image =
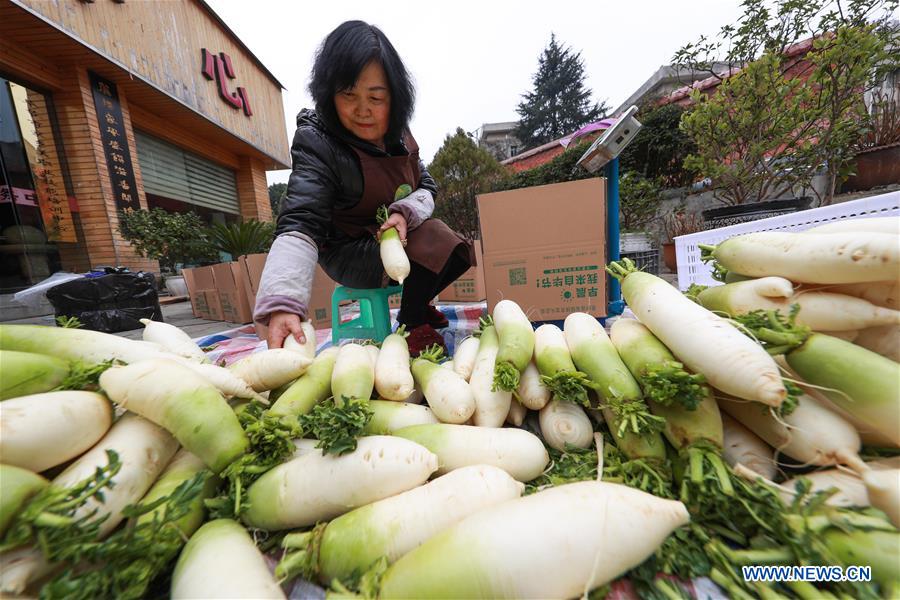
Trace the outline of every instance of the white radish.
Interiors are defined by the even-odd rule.
[[[737,397],[779,407],[788,394],[777,366],[771,356],[758,344],[746,336],[725,320],[687,298],[666,281],[650,274],[634,270],[633,265],[613,263],[612,270],[623,279],[622,292],[628,304],[639,319],[689,370],[703,374],[711,386]]]
[[[151,422],[133,414],[124,414],[97,444],[53,480],[53,486],[70,487],[94,475],[97,468],[105,466],[108,462],[106,451],[111,449],[117,453],[121,464],[120,470],[112,479],[114,485],[103,491],[103,501],[91,497],[77,512],[78,515],[86,515],[96,511],[94,518],[110,515],[100,526],[99,533],[102,538],[114,529],[124,517],[122,510],[128,505],[139,501],[146,493],[178,449],[178,443],[169,433]]]
[[[439,422],[435,415],[428,407],[407,403],[382,400],[371,400],[368,405],[374,413],[364,429],[365,435],[386,435],[408,426],[424,424],[435,424]]]
[[[539,412],[539,421],[542,435],[546,443],[552,448],[563,451],[567,444],[583,448],[589,448],[593,440],[593,429],[590,420],[581,406],[568,402],[559,401],[554,399]]]
[[[1,324],[0,329],[0,350],[11,350],[49,355],[73,361],[81,361],[87,364],[95,364],[110,360],[118,360],[129,363],[150,358],[158,358],[167,355],[158,344],[139,340],[133,340],[110,334],[83,329],[52,327],[34,325]]]
[[[528,411],[521,403],[516,400],[511,400],[510,407],[506,419],[506,423],[510,424],[516,427],[520,427],[526,418]]]
[[[896,310],[900,310],[900,279],[896,278],[887,281],[850,284],[827,286],[820,289],[861,298],[875,305]]]
[[[810,484],[810,494],[835,488],[838,492],[829,497],[827,504],[832,506],[843,507],[870,507],[869,495],[863,480],[858,473],[837,468],[810,472],[784,482],[778,487],[783,491],[779,493],[786,503],[792,501],[796,494],[796,486],[801,479],[806,479]],[[900,468],[900,457],[895,457],[888,459],[883,459],[866,463],[869,470],[874,471],[892,470]]]
[[[455,372],[454,363],[454,361],[455,360],[451,359],[440,363],[440,366],[447,369]]]
[[[882,325],[900,325],[900,311],[881,307],[859,298],[823,290],[805,290],[795,294],[792,282],[780,277],[764,277],[708,288],[697,295],[698,300],[707,309],[732,316],[743,315],[756,310],[777,310],[787,316],[795,303],[800,309],[795,321],[801,325],[807,325],[815,331],[827,332],[853,330]]]
[[[0,460],[5,464],[24,468],[36,472],[40,472],[63,463],[84,453],[107,433],[112,424],[113,411],[109,402],[104,396],[93,392],[77,391],[60,391],[13,398],[0,403]]]
[[[887,233],[900,234],[900,218],[892,216],[887,217],[878,217],[838,219],[831,222],[804,230],[804,233],[839,233],[843,232],[860,233]]]
[[[554,324],[546,323],[537,328],[535,332],[535,340],[534,361],[541,375],[541,383],[549,389],[554,398],[564,401],[587,405],[587,392],[585,374],[578,371],[571,355],[569,346],[562,330]]]
[[[521,376],[519,386],[517,392],[519,399],[526,408],[533,410],[541,410],[550,401],[551,395],[550,390],[541,382],[541,374],[533,360],[526,367]]]
[[[304,343],[300,344],[293,335],[288,335],[283,342],[283,349],[294,351],[299,353],[305,356],[311,360],[315,359],[317,346],[317,339],[315,327],[310,321],[302,321],[300,327],[305,339]]]
[[[368,400],[373,396],[375,368],[373,358],[365,346],[353,343],[349,343],[340,347],[331,377],[331,390],[337,404],[347,399]]]
[[[393,280],[402,285],[405,279],[409,276],[410,270],[410,264],[409,259],[405,251],[404,244],[400,238],[399,233],[395,227],[390,227],[380,233],[380,243],[379,248],[381,260],[386,274]],[[387,210],[379,213],[382,221],[388,218]]]
[[[464,423],[472,416],[475,410],[475,399],[470,385],[459,375],[454,371],[442,367],[429,359],[427,350],[414,360],[411,368],[417,387],[423,391],[426,401],[439,420],[445,423]]]
[[[420,388],[416,387],[404,401],[405,403],[414,404],[421,404],[425,399],[424,394]]]
[[[249,442],[236,415],[217,389],[192,371],[178,363],[168,360],[156,359],[108,369],[100,376],[100,385],[112,401],[121,407],[140,415],[168,430],[188,450],[200,458],[216,474],[247,451]]]
[[[727,414],[722,414],[723,432],[724,436],[723,455],[727,463],[733,467],[739,464],[744,465],[758,475],[770,480],[776,476],[777,470],[773,449],[755,434]]]
[[[0,591],[4,594],[13,594],[17,597],[24,592],[30,583],[41,579],[53,572],[59,566],[50,563],[45,560],[41,551],[31,546],[24,546],[0,554]]]
[[[475,365],[470,378],[469,383],[475,402],[475,410],[473,416],[475,425],[485,427],[498,427],[502,426],[509,411],[512,393],[496,387],[495,378],[495,367],[498,354],[499,342],[496,328],[489,325],[482,328],[481,338]]]
[[[506,299],[498,302],[494,308],[492,316],[499,343],[499,347],[496,360],[495,385],[498,389],[511,392],[517,389],[519,382],[520,375],[534,355],[535,333],[530,321],[518,304],[511,300]]]
[[[884,512],[895,527],[900,527],[900,468],[880,470],[869,470],[861,474],[866,489],[868,498],[872,506]]]
[[[477,337],[472,336],[463,340],[457,347],[453,357],[453,368],[466,382],[470,379],[474,366],[480,342]]]
[[[857,345],[861,346],[896,362],[900,362],[900,325],[885,325],[861,330],[852,342]]]
[[[314,360],[305,373],[282,393],[267,411],[269,415],[286,418],[290,421],[301,415],[309,413],[317,403],[321,402],[331,396],[331,382],[335,363],[340,348],[332,346],[323,350]]]
[[[480,511],[434,537],[406,555],[389,568],[382,579],[380,599],[388,600],[394,598],[573,598],[585,596],[592,590],[613,580],[648,558],[675,529],[690,522],[688,511],[682,503],[664,499],[618,484],[588,481],[562,485]]]
[[[525,487],[501,469],[487,465],[475,465],[458,469],[419,487],[354,510],[331,521],[325,529],[317,552],[319,577],[322,582],[344,580],[355,572],[364,572],[370,565],[383,556],[392,563],[431,538],[476,512],[519,497]],[[309,533],[290,537],[307,542]],[[359,545],[361,535],[365,540],[365,544]],[[291,540],[286,540],[285,545],[291,544]]]
[[[751,277],[778,276],[802,283],[837,284],[885,281],[895,279],[900,268],[900,236],[888,233],[867,233],[863,235],[853,232],[829,233],[798,233],[765,231],[745,234],[730,238],[712,249],[712,255],[718,263],[730,271]]]
[[[379,396],[387,400],[404,401],[411,393],[415,386],[413,377],[410,368],[410,356],[407,342],[402,332],[389,335],[384,340],[375,365],[374,384]]]
[[[249,507],[243,517],[246,524],[255,528],[275,530],[309,526],[321,521],[330,519],[357,507],[406,491],[424,483],[438,467],[438,458],[424,447],[404,439],[390,436],[372,436],[359,438],[356,450],[340,456],[324,455],[319,451],[306,453],[265,473],[248,488]]]
[[[771,408],[761,404],[728,397],[720,394],[717,399],[720,407],[778,451],[804,464],[827,465],[844,464],[857,468],[863,463],[858,454],[861,447],[859,435],[853,426],[813,397],[805,394],[798,398],[796,407],[790,414],[775,418]]]
[[[439,460],[438,475],[443,474],[464,466],[483,464],[493,465],[504,470],[517,480],[527,482],[539,476],[549,463],[549,456],[540,438],[524,430],[513,428],[485,428],[466,425],[437,424],[433,425],[419,425],[396,430],[393,435],[405,438],[420,444],[436,454]]]
[[[227,519],[218,519],[207,523],[195,532],[181,552],[172,575],[171,599],[224,598],[284,599],[285,595],[269,570],[264,556],[257,548],[249,533],[237,522]]]
[[[165,351],[201,362],[210,362],[203,351],[192,338],[178,327],[159,321],[155,321],[148,319],[139,319],[145,327],[141,335],[144,341],[156,343]]]
[[[303,374],[313,361],[302,353],[281,348],[252,353],[229,366],[232,372],[249,384],[252,389],[258,392],[276,389],[295,380]]]
[[[220,393],[229,398],[255,399],[267,404],[269,402],[265,398],[251,388],[249,384],[229,369],[211,364],[192,361],[173,357],[172,359],[194,372],[218,389]]]
[[[369,355],[370,360],[372,364],[372,368],[374,369],[377,363],[380,352],[379,347],[373,344],[367,344],[369,343],[363,345],[363,347]],[[374,377],[374,370],[373,375]]]

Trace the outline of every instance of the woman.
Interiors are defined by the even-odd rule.
[[[268,347],[278,349],[289,334],[304,342],[300,322],[305,319],[317,261],[334,281],[353,288],[382,288],[389,282],[382,266],[377,238],[381,231],[394,226],[405,244],[412,271],[405,282],[398,319],[410,334],[407,340],[413,355],[432,344],[444,345],[442,336],[434,329],[447,326],[447,319],[428,302],[475,263],[472,244],[438,220],[431,218],[437,186],[419,158],[418,147],[407,127],[413,111],[414,90],[410,77],[392,45],[379,29],[358,20],[343,23],[327,36],[316,56],[309,88],[317,108],[300,112],[292,148],[292,171],[277,224],[276,238],[268,256],[257,297],[253,320],[268,327]],[[380,206],[388,205],[389,218],[379,228],[375,213]],[[415,190],[403,197],[395,201],[398,190]]]

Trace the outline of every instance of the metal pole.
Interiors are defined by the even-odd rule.
[[[608,255],[607,260],[610,262],[619,260],[620,256],[619,197],[618,166],[618,158],[613,158],[605,167],[605,173],[607,180],[607,247]],[[626,303],[622,300],[620,282],[607,274],[608,292],[608,316],[614,316],[622,314]]]

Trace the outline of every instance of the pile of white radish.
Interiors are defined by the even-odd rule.
[[[73,533],[71,543],[114,549],[139,528],[147,548],[170,547],[168,573],[153,571],[149,579],[170,577],[172,598],[227,597],[286,598],[317,582],[336,592],[379,598],[575,598],[620,579],[634,577],[668,598],[680,595],[668,578],[646,579],[649,563],[684,581],[698,575],[683,571],[685,555],[702,553],[711,560],[708,576],[732,595],[791,596],[800,587],[759,587],[733,578],[740,565],[717,562],[716,545],[743,546],[763,537],[778,545],[799,517],[788,508],[806,488],[833,492],[826,507],[801,517],[817,525],[787,544],[794,552],[810,539],[844,565],[856,557],[873,565],[872,595],[891,596],[890,561],[900,558],[900,458],[874,458],[866,446],[877,440],[884,453],[900,447],[899,282],[896,221],[873,220],[862,229],[841,223],[803,234],[750,234],[706,250],[743,281],[702,291],[697,304],[657,277],[638,271],[627,260],[610,266],[636,319],[619,318],[611,326],[586,313],[567,314],[563,325],[533,325],[520,305],[509,299],[498,301],[473,335],[458,342],[451,356],[434,347],[412,357],[402,328],[376,343],[353,341],[317,351],[317,331],[304,321],[302,344],[290,336],[281,348],[259,349],[226,366],[213,364],[190,337],[173,326],[147,320],[141,342],[86,330],[0,324],[0,592],[50,597],[96,567],[89,558],[57,563],[45,545],[47,523],[73,528],[70,517],[36,511],[49,495],[77,489],[110,468],[114,485],[71,506],[73,518],[105,518],[86,540]],[[757,341],[732,320],[758,310],[787,312],[800,307],[791,328],[776,321]],[[403,282],[410,265],[394,229],[381,234],[382,259],[390,278]],[[143,589],[107,573],[103,596],[144,594]],[[189,485],[195,494],[171,522],[153,529]],[[782,564],[808,564],[810,555],[780,554]],[[760,510],[762,501],[776,503],[786,516]],[[810,585],[806,598],[838,591]],[[338,437],[338,451],[326,444],[329,434]]]

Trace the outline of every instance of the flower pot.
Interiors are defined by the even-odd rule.
[[[186,283],[183,276],[170,276],[165,278],[165,286],[170,295],[178,297],[188,295]]]
[[[677,273],[677,261],[675,244],[674,242],[662,243],[663,260],[666,267],[673,273]]]
[[[715,229],[746,222],[754,221],[779,215],[797,212],[808,208],[813,199],[809,197],[786,199],[760,202],[715,208],[702,211],[702,215],[706,229]]]

